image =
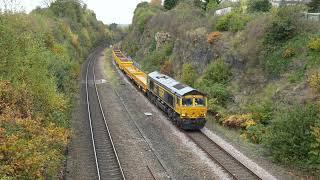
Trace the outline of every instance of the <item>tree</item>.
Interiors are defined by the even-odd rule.
[[[118,24],[114,23],[113,23],[109,25],[109,29],[112,31],[116,31],[118,27]]]
[[[172,9],[177,5],[178,1],[179,0],[164,0],[164,8],[168,10],[171,10]]]
[[[272,5],[269,0],[249,0],[248,3],[248,11],[251,12],[266,12],[270,10],[272,6]]]
[[[206,0],[202,3],[204,3],[204,10],[208,10],[213,9],[216,7],[217,7],[217,5],[221,3],[222,0]]]
[[[208,11],[213,10],[216,8],[217,8],[219,1],[215,0],[208,0],[208,2],[206,6],[206,10]]]
[[[19,0],[0,0],[0,11],[1,13],[1,7],[3,8],[2,10],[5,12],[9,12],[13,13],[16,12],[20,12],[24,10],[22,9],[24,9]]]
[[[312,0],[308,5],[309,9],[310,7],[309,12],[315,12],[313,13],[320,12],[320,0]]]
[[[50,5],[54,2],[56,1],[54,0],[42,0],[42,4],[46,7],[50,7]]]
[[[182,73],[182,81],[188,85],[190,86],[194,86],[195,81],[197,77],[196,73],[193,66],[192,65],[187,63],[188,64],[183,64]]]
[[[150,3],[152,6],[161,6],[162,0],[151,0]]]

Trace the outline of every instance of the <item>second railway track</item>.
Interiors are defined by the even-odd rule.
[[[89,57],[87,61],[86,78],[86,97],[87,101],[88,117],[90,128],[92,142],[92,146],[95,160],[97,179],[125,179],[125,177],[121,165],[120,161],[118,157],[116,148],[113,142],[112,136],[100,101],[100,98],[96,83],[95,70],[95,62],[101,49],[96,49]]]
[[[232,156],[217,144],[204,134],[201,132],[195,131],[197,132],[185,132],[186,135],[202,150],[207,154],[209,158],[210,158],[220,166],[224,171],[228,173],[231,178],[238,180],[256,180],[261,179],[254,173],[240,162]]]

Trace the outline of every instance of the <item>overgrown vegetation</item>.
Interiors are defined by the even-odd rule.
[[[203,1],[189,0],[180,1],[173,6],[164,10],[160,8],[143,24],[145,28],[142,32],[134,30],[138,25],[134,22],[127,38],[122,44],[123,49],[130,51],[131,56],[141,61],[145,70],[160,70],[209,95],[208,105],[210,114],[223,126],[238,129],[241,136],[249,142],[264,145],[267,154],[277,161],[294,169],[304,170],[312,174],[320,172],[319,151],[314,149],[320,146],[319,138],[318,107],[319,98],[320,28],[320,24],[303,18],[302,12],[309,10],[305,6],[301,5],[286,6],[283,4],[278,8],[271,7],[270,1],[258,0],[240,1],[240,3],[224,2],[212,0]],[[231,12],[227,12],[217,15],[214,10],[231,6]],[[158,32],[171,35],[170,38],[155,38]],[[161,44],[171,44],[170,53],[166,53]],[[292,152],[301,150],[305,154],[299,157],[299,152]],[[290,135],[295,133],[294,140],[290,139]],[[316,0],[309,4],[317,4]],[[155,9],[146,6],[144,8]],[[134,44],[130,48],[128,44]]]
[[[298,105],[292,108],[283,110],[278,112],[274,117],[274,119],[271,124],[266,130],[264,141],[265,146],[270,150],[274,159],[287,165],[295,167],[296,166],[303,168],[313,169],[317,169],[320,162],[319,134],[319,124],[320,120],[319,113],[319,107],[311,105],[304,106]]]
[[[0,13],[0,54],[1,58],[0,69],[0,179],[57,179],[61,168],[67,143],[70,135],[69,126],[73,97],[77,90],[77,81],[81,64],[88,53],[101,40],[111,40],[112,32],[101,22],[97,21],[94,13],[83,4],[76,0],[56,0],[50,7],[42,9],[38,8],[29,14],[8,12]]]
[[[250,19],[250,15],[244,14],[242,14],[238,11],[233,11],[233,12],[219,18],[218,19],[216,24],[215,25],[216,29],[219,31],[229,31],[236,32],[242,30],[243,30],[247,23]]]
[[[271,9],[272,5],[270,1],[268,0],[249,0],[248,4],[248,8],[247,6],[249,12],[267,12]]]

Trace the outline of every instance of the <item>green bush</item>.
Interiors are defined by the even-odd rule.
[[[280,42],[284,42],[290,39],[295,35],[296,31],[296,27],[291,19],[277,19],[273,21],[271,26],[268,29],[267,27],[265,38],[265,42],[271,44],[275,44]]]
[[[273,19],[272,23],[268,26],[265,33],[264,42],[268,44],[275,45],[279,45],[279,43],[284,42],[292,38],[299,32],[299,28],[303,29],[302,23],[299,23],[301,19],[301,12],[305,10],[302,6],[289,6],[281,8],[275,9],[272,15],[272,19]],[[302,27],[298,27],[298,26],[302,26]]]
[[[265,134],[265,129],[266,129],[264,125],[260,124],[255,124],[257,125],[250,126],[246,129],[245,134],[246,134],[246,138],[250,140],[250,141],[254,143],[259,144],[263,142],[263,138]]]
[[[272,7],[272,5],[270,1],[268,0],[249,0],[248,3],[247,8],[249,12],[265,12],[269,11]]]
[[[249,105],[245,110],[251,113],[252,113],[252,119],[253,119],[258,123],[260,123],[264,125],[268,125],[272,119],[273,117],[274,110],[274,106],[273,102],[269,99],[267,100],[260,100],[257,102]]]
[[[208,0],[208,2],[206,6],[206,10],[209,11],[215,10],[218,6],[219,5],[217,1],[218,0]]]
[[[150,71],[159,70],[160,68],[165,62],[172,53],[173,48],[174,44],[172,42],[168,42],[159,49],[151,52],[147,55],[146,55],[142,61],[142,68],[147,71],[150,72]]]
[[[134,13],[133,26],[137,28],[138,32],[142,33],[143,32],[148,21],[152,16],[154,16],[159,9],[158,8],[153,6],[149,6],[148,3],[140,3],[136,9]]]
[[[231,67],[228,67],[222,59],[219,59],[214,62],[208,65],[208,66],[204,73],[203,79],[213,83],[219,83],[224,84],[228,82],[229,81],[232,74],[230,68]]]
[[[293,167],[307,168],[311,168],[320,169],[319,162],[320,164],[320,149],[314,149],[315,145],[320,145],[316,138],[313,134],[313,128],[319,128],[319,124],[320,120],[318,107],[311,105],[304,106],[300,105],[296,105],[295,107],[286,109],[278,112],[274,117],[274,119],[269,127],[267,128],[265,137],[264,144],[270,152],[273,158],[277,161]]]
[[[312,1],[307,4],[310,9],[309,8],[309,12],[314,13],[319,13],[320,11],[320,0],[310,0]]]
[[[172,9],[177,5],[178,1],[179,0],[164,0],[164,8],[168,10],[171,10]]]
[[[205,93],[209,95],[210,99],[215,99],[215,102],[221,106],[225,106],[228,101],[230,100],[231,96],[230,92],[227,89],[227,85],[232,75],[230,68],[225,64],[223,60],[219,59],[214,62],[210,64],[209,65],[205,71],[203,77],[196,83],[196,87]]]
[[[236,32],[244,29],[246,25],[249,21],[251,19],[249,15],[245,14],[241,14],[240,12],[236,11],[229,13],[219,18],[218,19],[215,26],[218,31],[229,31]]]
[[[291,61],[291,59],[284,59],[282,56],[282,52],[280,49],[276,49],[278,50],[266,52],[267,54],[263,62],[264,70],[271,76],[278,77],[281,73],[286,71]]]
[[[196,87],[201,91],[209,95],[210,98],[215,99],[216,102],[221,106],[225,106],[227,102],[231,99],[231,95],[227,88],[225,84],[217,83],[213,83],[209,81],[205,80],[202,80],[196,84]]]
[[[183,63],[182,72],[182,82],[190,86],[194,86],[195,80],[197,79],[197,75],[195,69],[191,64],[185,63],[184,65]]]

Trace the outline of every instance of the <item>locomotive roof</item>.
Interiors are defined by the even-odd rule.
[[[149,73],[148,76],[155,81],[168,90],[175,94],[179,96],[192,95],[204,95],[204,94],[193,88],[189,86],[182,84],[174,79],[166,75],[160,73],[156,71]]]

